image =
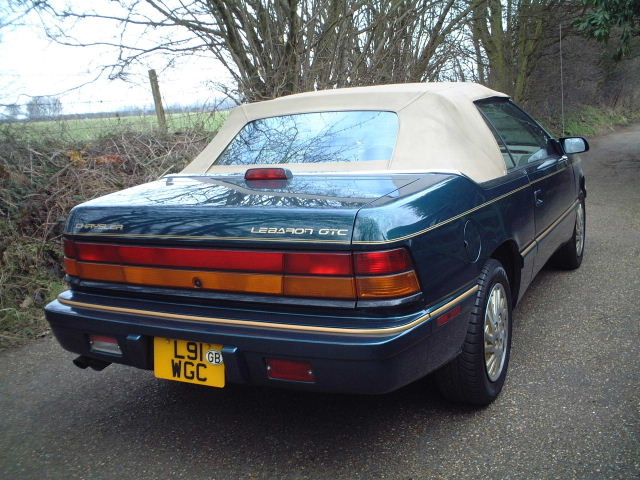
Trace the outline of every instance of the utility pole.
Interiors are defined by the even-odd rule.
[[[162,102],[156,71],[152,69],[148,71],[153,96],[154,100],[155,108],[157,118],[160,129],[163,133],[167,133],[167,125],[166,118]]]

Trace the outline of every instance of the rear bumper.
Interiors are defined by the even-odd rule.
[[[379,327],[380,318],[372,318],[370,323],[374,328],[332,327],[314,327],[314,315],[274,314],[272,312],[219,310],[213,307],[189,307],[150,302],[116,301],[110,298],[67,291],[45,308],[46,317],[58,341],[66,350],[104,361],[129,365],[144,369],[153,369],[153,337],[162,337],[196,341],[223,345],[226,382],[262,385],[283,386],[317,391],[376,394],[392,391],[424,376],[455,357],[459,352],[465,335],[469,316],[475,296],[475,287],[461,292],[430,309],[395,319],[385,327]],[[275,380],[267,377],[266,358],[280,358],[304,361],[312,364],[315,375],[315,383]],[[89,334],[115,336],[123,353],[120,357],[90,351]],[[458,307],[460,313],[439,327],[438,318]],[[273,322],[259,321],[268,315]],[[367,319],[360,319],[361,324],[367,324]]]

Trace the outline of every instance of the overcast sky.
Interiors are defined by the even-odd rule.
[[[32,96],[45,95],[58,95],[63,105],[63,113],[76,113],[102,111],[115,111],[131,106],[153,105],[148,78],[148,68],[157,68],[161,91],[165,105],[200,105],[211,104],[219,93],[210,85],[211,81],[229,83],[228,75],[215,60],[200,57],[183,59],[175,67],[162,71],[163,61],[159,59],[152,59],[130,70],[129,81],[101,79],[76,89],[72,90],[95,78],[101,67],[116,58],[117,50],[103,47],[82,47],[62,46],[46,38],[37,16],[31,15],[24,20],[22,25],[4,28],[0,33],[0,104],[26,104]],[[79,36],[95,38],[90,29],[97,27],[86,24],[75,27]]]

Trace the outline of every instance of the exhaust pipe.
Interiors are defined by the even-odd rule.
[[[82,369],[89,367],[96,371],[100,371],[102,370],[111,364],[111,362],[107,362],[105,361],[92,358],[81,355],[72,361],[78,367]]]

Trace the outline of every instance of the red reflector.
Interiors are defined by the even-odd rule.
[[[329,254],[321,253],[285,253],[285,273],[294,274],[338,275],[353,275],[351,258],[351,254],[347,253],[333,253]]]
[[[72,240],[64,238],[64,255],[68,258],[75,258],[76,256],[76,251],[75,244]]]
[[[457,307],[442,315],[437,319],[437,325],[440,326],[444,325],[446,323],[461,313],[461,306],[457,306]]]
[[[248,169],[245,173],[245,180],[287,180],[292,178],[292,174],[290,170],[282,168],[254,168]]]
[[[272,379],[286,380],[306,382],[315,382],[315,376],[310,363],[306,362],[278,359],[266,359],[268,377]]]
[[[358,252],[354,253],[354,266],[356,275],[373,275],[395,273],[411,270],[413,266],[411,259],[406,249],[402,248],[376,252]]]

